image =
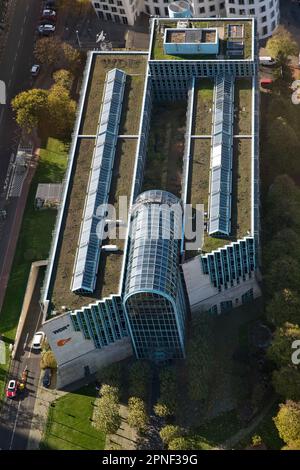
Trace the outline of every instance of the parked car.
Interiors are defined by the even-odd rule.
[[[50,385],[51,384],[52,372],[50,368],[46,368],[44,372],[43,378],[42,383],[43,381],[43,386],[46,388],[48,388]]]
[[[34,77],[38,76],[38,75],[40,71],[40,65],[38,64],[34,64],[31,68],[31,75]]]
[[[9,398],[14,398],[16,396],[18,388],[18,382],[15,380],[10,380],[7,387],[6,392],[6,397]]]
[[[51,24],[47,23],[48,24],[41,24],[38,28],[39,33],[43,35],[49,35],[55,32],[55,26]]]
[[[274,66],[276,64],[276,60],[273,58],[269,56],[261,56],[260,55],[259,60],[260,65],[269,66]]]
[[[44,9],[42,13],[42,18],[51,20],[51,22],[56,21],[56,12],[53,10],[48,9]]]
[[[45,333],[41,331],[35,333],[32,343],[32,349],[37,350],[41,350],[41,347],[45,337]]]

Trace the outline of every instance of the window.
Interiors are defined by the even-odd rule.
[[[112,15],[109,13],[107,13],[106,16],[107,20],[110,21],[112,20]]]
[[[213,5],[211,5],[209,9],[211,13],[212,12],[215,11],[215,6]]]
[[[98,9],[100,8],[100,3],[99,2],[95,2],[94,5],[95,8]]]
[[[267,22],[267,16],[263,16],[261,22],[263,23]]]
[[[103,5],[103,10],[106,10],[104,11],[108,10],[108,6],[107,5]]]
[[[199,13],[201,14],[205,13],[205,8],[204,7],[200,7],[199,9]]]
[[[168,15],[168,7],[164,7],[165,16],[167,17]]]
[[[239,12],[240,15],[245,15],[246,13],[245,9],[240,9]]]
[[[150,15],[151,14],[150,9],[148,5],[145,5],[145,7],[146,13]]]
[[[99,19],[104,19],[104,16],[102,11],[98,11],[97,14]]]
[[[249,11],[250,16],[251,15],[255,15],[255,8],[251,8]]]
[[[155,15],[159,15],[160,17],[160,8],[159,7],[155,7],[155,9],[154,7]]]
[[[231,14],[235,14],[235,8],[230,8],[229,11]]]
[[[125,10],[124,9],[120,9],[120,14],[125,15]]]
[[[116,23],[120,23],[120,17],[118,15],[114,15],[114,20]]]
[[[264,26],[262,31],[263,33],[263,35],[267,35],[268,33],[268,27],[266,26]]]
[[[126,17],[123,17],[123,24],[126,24],[127,26],[128,22],[128,21]]]
[[[111,8],[112,12],[116,13],[117,12],[117,8],[115,7],[113,7]]]
[[[118,6],[122,6],[123,5],[121,0],[117,0],[117,4]]]

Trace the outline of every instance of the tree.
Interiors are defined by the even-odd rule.
[[[142,432],[146,429],[148,422],[148,418],[144,401],[139,398],[135,397],[130,397],[128,403],[128,424],[132,427],[137,428],[138,432]]]
[[[24,91],[17,95],[12,101],[12,107],[16,115],[16,120],[19,126],[23,129],[29,132],[37,126],[41,117],[44,116],[47,106],[47,99],[48,93],[46,90],[36,89],[32,89],[30,90]]]
[[[159,375],[160,383],[160,398],[159,402],[167,408],[169,413],[175,414],[178,403],[178,387],[176,373],[174,368],[170,367],[166,367],[161,370]]]
[[[267,268],[279,254],[277,253],[281,253],[282,255],[295,257],[299,262],[300,258],[300,238],[298,234],[291,228],[284,228],[278,232],[272,240],[266,244],[263,254],[264,258],[264,264]]]
[[[300,450],[300,439],[298,439],[294,441],[291,441],[288,445],[283,447],[282,450]]]
[[[288,401],[284,404],[281,404],[277,416],[273,419],[279,433],[279,435],[284,442],[289,445],[291,443],[296,441],[300,439],[300,404],[292,401]]]
[[[280,256],[271,263],[265,276],[265,281],[268,293],[271,296],[282,289],[287,292],[290,291],[295,291],[299,290],[300,282],[300,265],[298,261],[292,257],[286,256]],[[296,323],[293,318],[287,318],[286,321],[290,321]]]
[[[169,442],[168,449],[171,450],[192,450],[193,448],[192,442],[187,438],[183,437],[178,437],[173,439]]]
[[[278,292],[281,287],[277,284],[277,290],[278,291],[274,290],[275,294],[271,301],[267,304],[266,313],[268,320],[278,326],[282,326],[284,323],[289,322],[298,325],[300,324],[300,297],[293,291],[289,289],[285,289]]]
[[[63,53],[68,65],[68,68],[74,72],[76,72],[77,68],[80,66],[81,60],[81,56],[80,52],[69,44],[67,43],[63,43],[62,46]]]
[[[268,356],[278,367],[282,366],[286,366],[291,364],[291,357],[292,351],[291,346],[294,340],[300,339],[300,329],[298,325],[294,325],[290,323],[286,323],[281,327],[277,328],[272,342],[267,352]]]
[[[119,412],[120,405],[118,399],[118,389],[115,387],[106,384],[101,386],[100,393],[100,398],[97,399],[95,404],[94,421],[94,426],[98,429],[107,434],[115,433],[121,425],[121,418]]]
[[[269,52],[271,56],[280,60],[287,60],[289,56],[298,54],[298,47],[296,42],[290,32],[286,30],[282,25],[277,30],[267,42],[266,48]]]
[[[167,425],[163,427],[162,427],[159,433],[161,438],[164,443],[165,444],[169,444],[169,442],[176,438],[181,437],[182,433],[182,431],[180,427],[176,425]]]
[[[59,62],[61,57],[62,41],[56,36],[51,37],[45,37],[38,40],[35,45],[34,54],[37,60],[41,63],[47,66],[52,67]]]
[[[278,394],[286,399],[295,400],[297,401],[300,400],[300,371],[294,366],[288,366],[280,368],[278,371],[273,371],[272,382],[275,390]]]
[[[213,331],[214,319],[210,314],[204,313],[196,320],[193,320],[191,328],[191,336],[189,339],[187,346],[187,365],[189,381],[188,379],[189,388],[188,391],[190,399],[195,400],[204,400],[207,398],[214,371],[214,335]]]
[[[165,417],[172,416],[174,412],[172,411],[174,410],[170,409],[168,405],[160,400],[159,400],[154,407],[154,411],[157,416],[165,418]]]
[[[66,135],[70,134],[73,128],[75,119],[76,107],[76,102],[70,98],[69,91],[59,84],[55,84],[50,88],[48,95],[48,108],[51,125],[54,131],[60,135]]]
[[[57,363],[54,355],[52,351],[49,350],[42,353],[41,362],[41,368],[43,369],[47,368],[56,369],[57,367]]]
[[[115,401],[118,401],[119,397],[119,391],[118,387],[106,384],[103,384],[99,392],[99,395],[103,397],[106,396],[112,397]]]
[[[56,71],[53,75],[54,80],[56,84],[61,86],[67,90],[69,91],[71,90],[74,78],[73,74],[70,72],[64,69],[59,69],[61,70]]]
[[[283,227],[297,229],[300,227],[300,212],[299,208],[300,196],[300,190],[295,184],[292,178],[287,175],[280,175],[275,178],[274,183],[270,186],[267,197],[266,210],[266,228],[272,238],[275,233],[279,232]]]
[[[96,405],[94,415],[94,426],[101,431],[107,434],[111,434],[117,431],[121,424],[121,418],[119,414],[119,403],[115,400],[113,396],[105,395],[98,399],[97,398],[95,405]]]
[[[146,400],[149,388],[150,388],[151,372],[151,368],[148,362],[144,361],[137,361],[130,367],[129,374],[129,395],[137,397]]]
[[[122,372],[120,363],[114,363],[102,369],[101,370],[99,374],[101,382],[104,384],[110,385],[119,389],[121,386],[121,381],[122,383],[121,376]]]

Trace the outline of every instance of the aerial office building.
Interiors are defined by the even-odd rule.
[[[142,11],[150,16],[171,17],[177,18],[189,16],[189,13],[196,18],[220,17],[227,18],[247,17],[254,16],[257,20],[257,31],[260,39],[270,36],[278,25],[280,19],[279,0],[190,0],[178,0],[174,2],[166,0],[91,0],[95,10],[99,18],[118,23],[133,25]]]
[[[103,366],[132,355],[157,361],[184,357],[186,325],[190,315],[201,315],[203,311],[219,314],[250,301],[261,293],[257,280],[259,272],[259,114],[257,40],[256,19],[153,19],[151,23],[151,38],[149,51],[130,52],[126,51],[91,52],[88,58],[63,192],[63,201],[58,217],[43,290],[44,318],[43,327],[58,363],[59,386],[94,372]],[[192,225],[200,212],[204,219],[203,243],[190,249],[188,242],[187,204],[192,207]],[[116,221],[108,214],[110,205],[116,209]]]

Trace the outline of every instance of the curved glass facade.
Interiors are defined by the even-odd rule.
[[[156,191],[147,191],[138,196],[132,210],[131,233],[124,301],[134,346],[137,356],[141,358],[162,359],[184,356],[184,328],[186,312],[186,304],[179,266],[182,229],[182,213],[181,204],[178,198],[172,194],[164,191],[154,190]]]

